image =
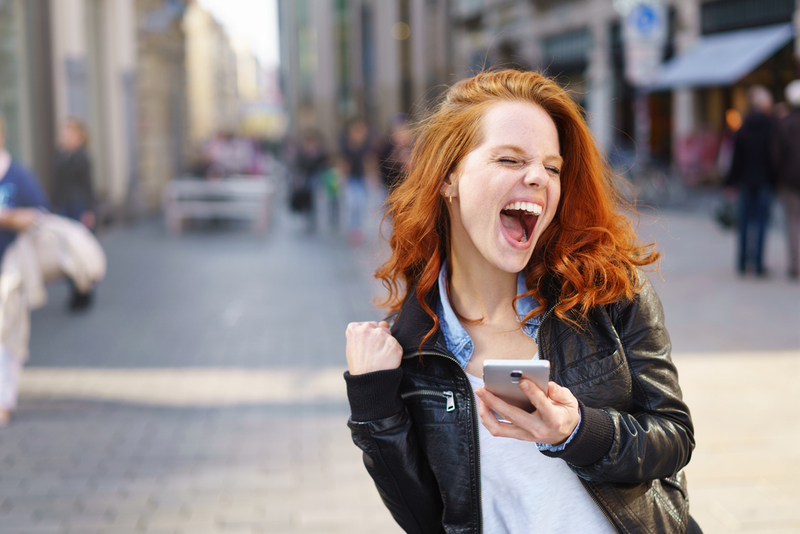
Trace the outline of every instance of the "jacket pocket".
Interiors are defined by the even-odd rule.
[[[599,484],[593,485],[600,500],[609,509],[613,511],[612,516],[619,532],[636,533],[643,532],[658,533],[683,534],[687,527],[689,515],[689,505],[685,490],[685,480],[681,472],[674,477],[653,480],[642,484]]]
[[[685,488],[685,478],[682,472],[674,477],[664,478],[654,481],[651,490],[654,496],[654,501],[656,504],[656,509],[662,512],[656,517],[660,524],[670,527],[670,532],[684,532],[687,526],[689,514],[688,496]]]
[[[428,425],[433,424],[454,424],[456,420],[456,398],[453,390],[423,389],[414,389],[401,393],[401,398],[407,406],[412,418],[416,424]]]
[[[617,409],[625,409],[630,400],[632,381],[629,368],[621,350],[609,350],[592,354],[579,360],[568,362],[559,373],[557,380],[562,386],[569,388],[572,393],[589,407],[613,407]]]

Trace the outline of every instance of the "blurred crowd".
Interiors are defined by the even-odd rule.
[[[269,171],[270,163],[269,153],[260,141],[236,135],[230,131],[220,131],[211,139],[199,147],[199,152],[189,166],[189,172],[194,178],[211,179],[222,178],[239,175],[264,175]]]
[[[365,237],[363,226],[370,180],[389,192],[401,179],[410,160],[412,145],[412,135],[408,119],[404,114],[397,114],[392,118],[389,130],[381,135],[374,134],[365,120],[359,118],[349,121],[339,136],[335,147],[328,146],[322,134],[314,129],[309,129],[286,141],[284,156],[290,168],[291,176],[289,203],[291,210],[306,217],[308,232],[316,231],[318,223],[318,208],[322,202],[327,203],[328,223],[332,229],[339,229],[342,222],[346,225],[348,241],[355,246],[363,244]],[[344,210],[344,221],[339,214]]]

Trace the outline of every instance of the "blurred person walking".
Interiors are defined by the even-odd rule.
[[[4,117],[0,114],[0,427],[9,424],[12,411],[16,408],[19,378],[24,362],[27,358],[27,322],[17,314],[21,313],[28,314],[28,308],[21,309],[17,302],[11,302],[11,289],[25,273],[18,265],[9,265],[6,253],[19,234],[35,224],[48,203],[35,175],[28,169],[13,160],[5,148],[6,123]],[[22,338],[23,344],[16,343]]]
[[[89,136],[86,126],[79,118],[71,117],[64,124],[59,137],[59,149],[56,160],[55,179],[52,202],[55,213],[83,223],[90,230],[94,230],[97,222],[94,190],[93,186],[91,165],[87,150]],[[85,310],[91,306],[93,298],[92,292],[80,292],[72,282],[69,308],[74,311]]]
[[[377,151],[378,163],[384,185],[389,192],[398,185],[407,169],[410,159],[413,140],[407,118],[405,114],[399,113],[392,117],[390,133],[380,142]]]
[[[777,174],[777,192],[784,208],[787,225],[787,239],[789,255],[788,275],[791,279],[796,281],[800,275],[800,80],[795,80],[788,85],[785,90],[786,102],[790,108],[788,115],[780,119],[777,128],[773,145],[775,169]]]
[[[735,136],[732,159],[725,185],[730,191],[734,189],[738,192],[739,203],[737,216],[738,232],[738,250],[736,262],[736,268],[739,274],[744,275],[751,269],[759,277],[767,274],[764,264],[764,252],[775,178],[771,154],[775,125],[772,115],[773,100],[770,93],[765,87],[756,85],[750,88],[748,94],[751,109]]]
[[[304,133],[301,137],[299,147],[294,159],[294,174],[290,201],[292,210],[304,214],[307,220],[307,231],[312,234],[316,229],[317,222],[316,205],[316,193],[317,185],[320,181],[322,174],[328,167],[328,156],[322,136],[318,131],[312,130]]]
[[[367,168],[369,164],[368,160],[372,155],[372,149],[369,137],[369,130],[365,121],[361,119],[355,119],[348,124],[342,138],[340,152],[347,168],[346,192],[348,208],[348,241],[355,246],[361,245],[366,240],[363,225],[367,199]]]

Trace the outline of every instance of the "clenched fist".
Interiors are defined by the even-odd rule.
[[[355,322],[348,325],[346,332],[346,356],[350,375],[357,375],[382,370],[396,369],[400,366],[402,355],[402,348],[395,338],[391,334],[388,323],[383,322]]]

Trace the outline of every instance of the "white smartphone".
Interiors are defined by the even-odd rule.
[[[519,360],[489,359],[484,361],[484,383],[486,389],[509,404],[516,406],[528,412],[533,412],[535,408],[526,395],[519,387],[519,383],[522,378],[528,378],[539,386],[547,394],[550,371],[550,362],[546,360]]]

